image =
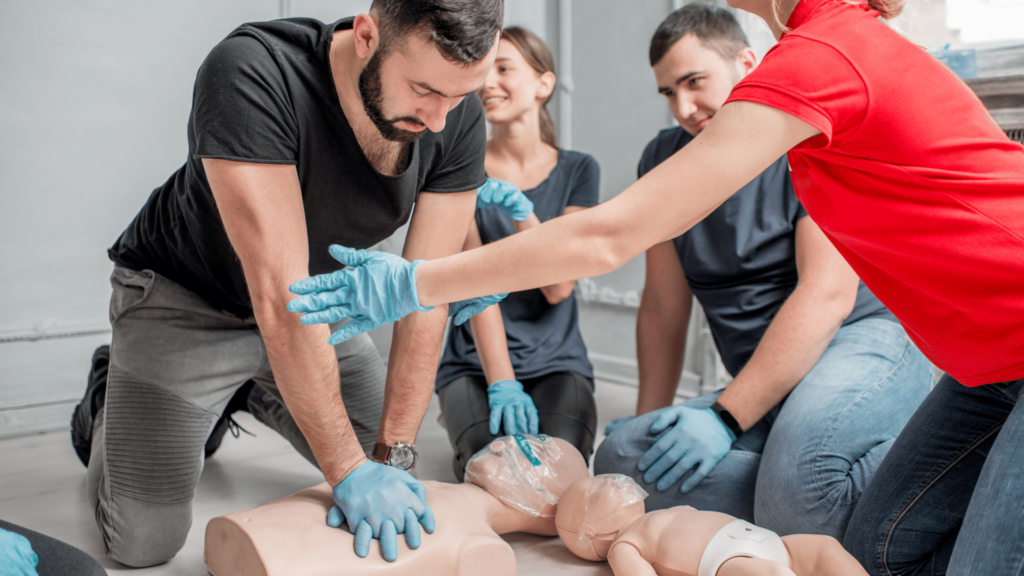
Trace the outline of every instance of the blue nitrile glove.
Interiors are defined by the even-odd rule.
[[[490,410],[489,430],[492,435],[497,435],[503,421],[505,435],[524,434],[537,435],[539,426],[538,413],[531,397],[524,392],[523,384],[515,380],[501,380],[492,384],[488,388],[488,402]]]
[[[649,429],[650,434],[656,435],[671,427],[669,431],[652,446],[639,460],[638,469],[644,473],[644,481],[649,484],[657,481],[656,488],[660,491],[665,490],[696,465],[696,470],[680,487],[681,492],[688,492],[701,482],[704,478],[728,452],[736,438],[711,409],[695,409],[677,405],[663,410]]]
[[[520,222],[527,220],[534,209],[534,204],[527,196],[514,185],[508,182],[493,178],[488,178],[485,184],[477,189],[477,208],[496,208],[501,210],[515,221]]]
[[[498,303],[506,297],[509,293],[503,293],[495,295],[473,298],[449,304],[449,317],[455,316],[454,323],[456,326],[461,325],[477,314],[490,306]]]
[[[19,534],[2,529],[0,529],[0,576],[37,576],[38,556],[32,549],[31,545],[27,538]]]
[[[328,341],[332,346],[359,334],[396,321],[413,312],[431,311],[434,307],[424,307],[419,304],[415,282],[415,270],[423,260],[417,260],[411,263],[398,256],[383,252],[371,252],[332,245],[329,252],[335,259],[349,267],[332,273],[307,278],[291,284],[289,291],[300,296],[287,304],[288,311],[304,313],[300,321],[306,325],[337,322],[346,318],[351,320],[331,336]]]
[[[604,431],[606,436],[609,436],[616,430],[624,424],[634,419],[634,416],[628,416],[619,418],[607,424]]]
[[[397,533],[405,533],[409,548],[418,548],[421,542],[420,523],[428,533],[434,533],[435,521],[431,510],[426,503],[426,487],[405,471],[387,465],[368,461],[354,470],[341,482],[333,488],[332,493],[335,504],[328,513],[327,524],[336,528],[347,521],[350,531],[355,534],[355,550],[357,555],[364,558],[368,555],[371,538],[379,538],[384,558],[391,563],[397,559]]]

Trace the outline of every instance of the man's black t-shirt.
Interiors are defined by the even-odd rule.
[[[705,311],[711,331],[726,369],[734,376],[746,365],[778,311],[795,288],[798,280],[796,261],[796,222],[808,215],[797,198],[790,179],[786,157],[782,157],[741,189],[707,217],[673,241],[689,286]],[[640,178],[694,138],[679,126],[662,130],[646,147],[638,168]],[[896,321],[894,317],[861,281],[854,308],[842,325],[847,325],[866,317],[881,317]]]
[[[302,193],[309,248],[309,273],[316,275],[342,268],[327,252],[330,244],[366,249],[389,236],[408,220],[419,191],[443,193],[473,190],[484,183],[485,125],[480,99],[471,95],[448,113],[445,128],[439,133],[426,132],[413,146],[409,166],[401,175],[384,175],[375,170],[362,151],[340,105],[329,62],[329,51],[334,31],[352,28],[351,17],[329,25],[310,19],[290,19],[241,25],[211,51],[197,74],[188,126],[189,155],[186,164],[151,194],[148,202],[109,251],[112,261],[135,270],[150,269],[197,293],[213,306],[244,318],[253,312],[241,266],[228,239],[202,165],[203,157],[255,163],[295,165]]]

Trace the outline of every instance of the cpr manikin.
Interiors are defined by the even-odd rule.
[[[685,505],[644,514],[643,498],[647,495],[631,478],[616,473],[581,479],[568,489],[559,504],[555,520],[558,533],[567,548],[581,558],[596,561],[607,559],[616,576],[742,576],[781,575],[814,576],[866,576],[866,571],[833,537],[816,535],[793,535],[780,537],[769,531],[722,513],[701,511]]]
[[[434,576],[462,575],[513,576],[517,570],[512,548],[498,535],[515,532],[552,536],[557,534],[554,522],[556,504],[569,485],[588,475],[586,462],[572,445],[560,439],[544,436],[511,436],[495,440],[471,459],[467,466],[466,483],[454,484],[425,481],[427,501],[437,521],[434,534],[423,533],[421,547],[410,551],[404,539],[399,539],[399,559],[390,563],[383,558],[376,539],[367,558],[356,557],[353,536],[344,526],[340,529],[326,526],[326,517],[333,503],[330,486],[325,483],[250,510],[213,518],[206,528],[205,559],[209,572],[215,576],[294,576],[359,575]]]

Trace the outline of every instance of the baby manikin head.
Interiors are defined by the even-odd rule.
[[[543,435],[514,435],[495,439],[471,458],[466,466],[466,481],[474,483],[512,507],[530,516],[550,518],[554,516],[556,507],[565,491],[576,481],[589,476],[586,461],[573,445],[561,439]]]
[[[555,517],[555,524],[560,538],[567,548],[579,557],[593,561],[606,560],[611,543],[627,528],[645,513],[643,501],[648,495],[637,483],[627,476],[619,474],[605,474],[578,480],[564,493]]]

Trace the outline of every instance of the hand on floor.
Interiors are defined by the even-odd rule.
[[[496,436],[503,422],[505,435],[521,434],[538,434],[539,424],[538,413],[531,397],[524,392],[523,384],[515,380],[502,380],[491,384],[488,388],[488,403],[490,410],[489,432]]]
[[[426,487],[406,472],[397,468],[374,462],[367,462],[354,470],[331,491],[336,505],[328,512],[327,525],[336,528],[347,521],[350,531],[355,534],[355,550],[357,555],[364,558],[368,555],[371,538],[379,538],[384,558],[391,563],[397,559],[397,534],[404,533],[409,547],[414,549],[419,547],[421,542],[420,524],[429,533],[434,533],[435,521],[432,512],[426,502]]]
[[[649,484],[656,482],[656,489],[662,492],[696,466],[695,472],[679,487],[681,492],[688,492],[698,485],[728,452],[736,437],[721,421],[711,409],[700,410],[678,405],[663,409],[649,429],[649,434],[656,435],[670,429],[639,459],[638,468],[644,475],[644,481]]]

